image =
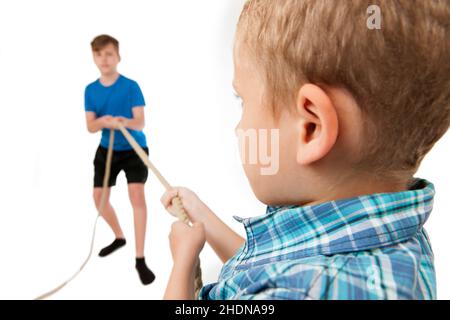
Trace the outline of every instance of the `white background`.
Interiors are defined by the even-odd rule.
[[[68,1],[32,0],[10,1],[0,0],[0,165],[1,171],[0,200],[0,299],[30,299],[52,288],[74,273],[88,253],[92,227],[96,214],[92,199],[93,156],[100,139],[99,134],[90,136],[85,127],[83,96],[85,86],[99,77],[92,60],[89,43],[98,34],[107,33],[117,37],[121,43],[122,61],[119,72],[139,82],[146,99],[147,134],[151,159],[172,184],[190,187],[227,223],[244,236],[243,229],[231,216],[252,216],[264,214],[264,207],[253,195],[240,165],[234,129],[240,115],[240,106],[232,94],[232,46],[235,27],[243,0],[141,1]],[[55,297],[59,299],[160,299],[164,292],[172,262],[167,238],[172,220],[158,201],[164,190],[151,174],[147,186],[149,217],[146,254],[149,265],[158,277],[152,285],[145,287],[141,285],[134,267],[134,233],[131,207],[127,197],[125,177],[122,172],[111,198],[130,244],[105,260],[96,256],[99,249],[113,240],[113,236],[104,222],[100,220],[93,258],[81,275]],[[448,228],[450,220],[450,151],[450,137],[448,133],[426,158],[417,176],[429,179],[436,187],[435,209],[426,225],[435,251],[439,299],[450,299]],[[220,261],[206,245],[201,257],[205,283],[216,281],[221,266]]]

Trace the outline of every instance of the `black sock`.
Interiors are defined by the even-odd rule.
[[[99,256],[102,257],[104,257],[112,253],[118,249],[126,245],[126,240],[124,239],[115,239],[110,245],[104,248],[99,252]]]
[[[151,283],[155,280],[155,276],[152,271],[148,268],[145,261],[145,257],[141,257],[143,258],[136,258],[136,268],[138,272],[141,282],[145,285],[147,285]]]

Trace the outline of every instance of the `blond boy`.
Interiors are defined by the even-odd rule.
[[[413,177],[424,157],[450,127],[450,31],[450,1],[368,0],[249,0],[245,6],[239,21],[234,52],[235,72],[234,87],[243,101],[243,114],[237,128],[245,130],[256,129],[279,130],[279,171],[272,175],[261,175],[261,164],[243,164],[254,194],[269,207],[265,215],[245,219],[236,217],[245,227],[247,239],[243,239],[229,228],[191,191],[185,188],[175,188],[164,195],[161,202],[170,210],[173,197],[178,194],[195,225],[191,228],[181,223],[174,223],[170,237],[174,265],[165,295],[168,299],[436,299],[436,285],[432,249],[423,226],[431,212],[435,192],[433,184],[426,180]],[[225,264],[216,283],[205,285],[198,296],[194,297],[193,280],[195,267],[205,239]],[[381,28],[369,28],[370,6],[379,8]]]

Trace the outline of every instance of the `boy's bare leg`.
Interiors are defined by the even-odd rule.
[[[118,220],[115,212],[109,201],[111,190],[111,188],[107,188],[107,198],[104,210],[100,213],[104,219],[111,228],[115,235],[116,239],[124,239],[124,235]],[[102,188],[94,188],[93,194],[95,203],[97,210],[99,210],[101,199],[102,192]]]
[[[136,267],[141,281],[144,285],[148,285],[154,281],[155,277],[152,271],[147,267],[144,255],[145,241],[147,218],[147,210],[145,198],[144,184],[140,183],[130,183],[128,186],[129,197],[133,208],[134,214],[135,239],[136,249]]]
[[[144,188],[144,184],[138,183],[128,183],[128,189],[130,201],[133,208],[134,214],[135,241],[136,249],[136,257],[140,258],[144,257],[145,240],[147,219],[147,210],[145,198]]]

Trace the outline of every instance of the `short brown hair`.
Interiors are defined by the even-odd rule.
[[[117,52],[119,52],[119,44],[118,40],[111,36],[104,34],[96,37],[92,40],[91,45],[92,51],[99,51],[101,50],[108,45],[111,44],[116,48]]]
[[[238,24],[237,41],[243,44],[255,60],[265,79],[268,97],[275,109],[282,105],[292,105],[301,86],[306,83],[347,89],[353,96],[364,114],[364,134],[361,152],[363,159],[355,168],[369,169],[372,173],[399,177],[412,176],[417,170],[423,158],[446,132],[450,124],[450,0],[432,0],[422,1],[400,0],[250,0],[245,5]],[[367,27],[368,9],[370,5],[378,5],[382,15],[382,25],[380,30],[371,30]]]

